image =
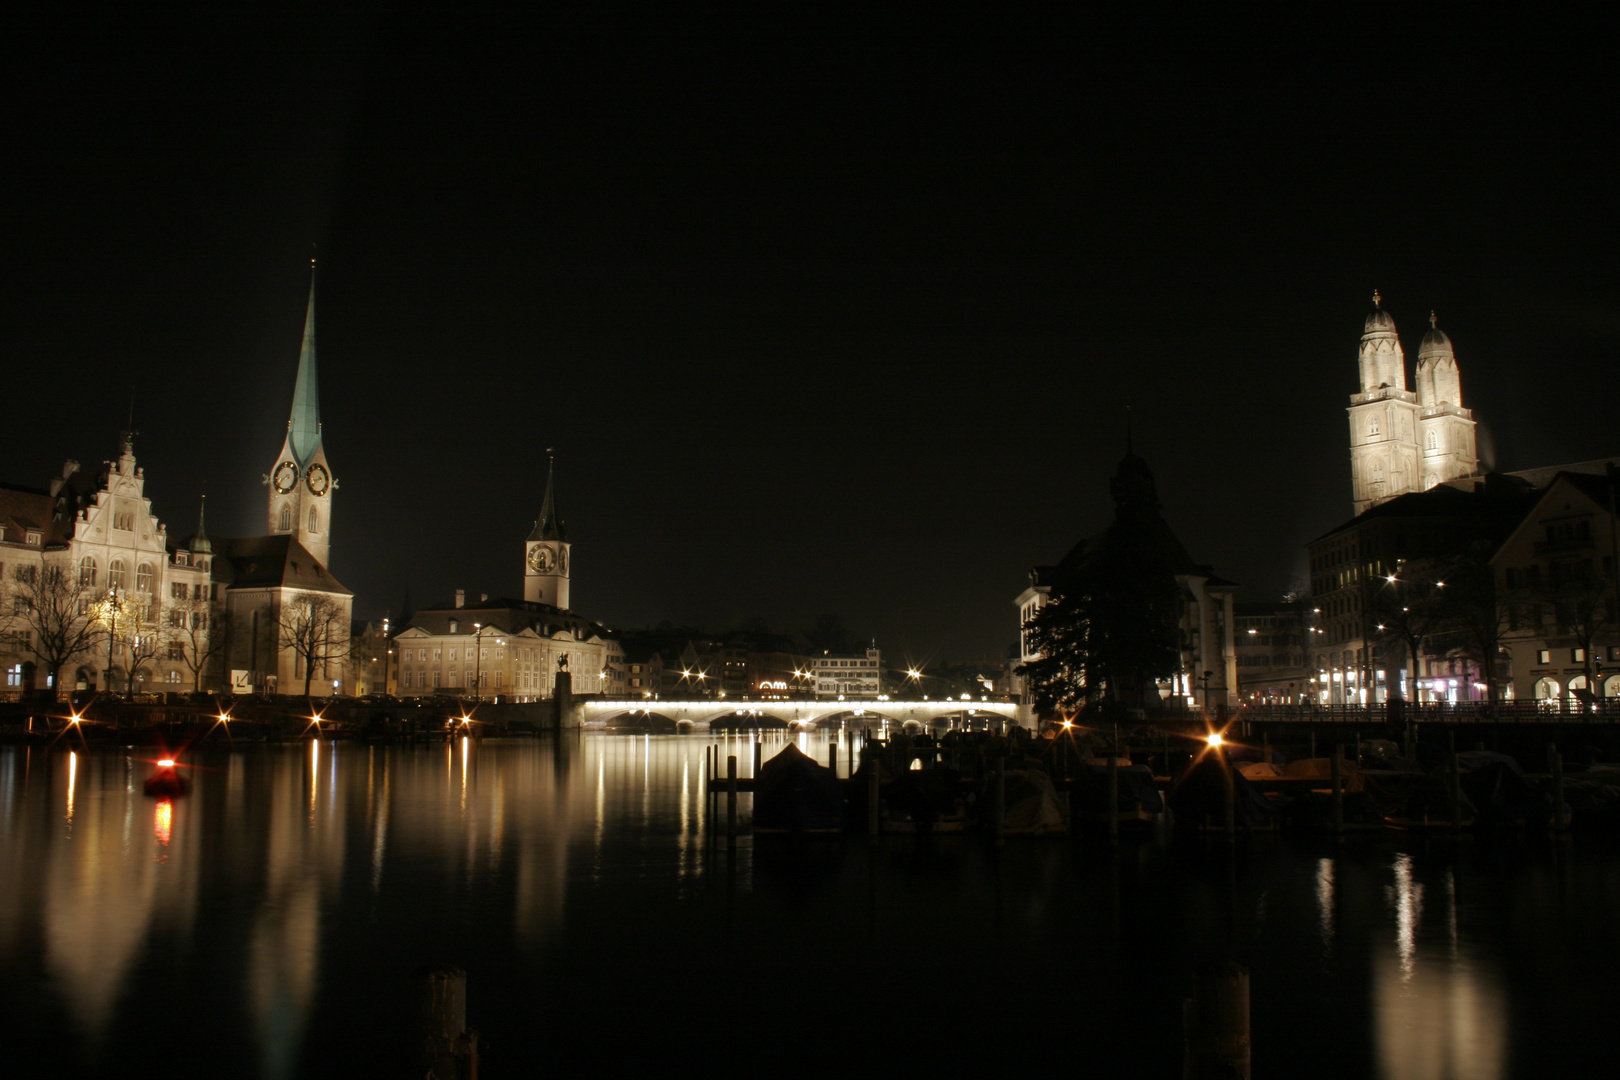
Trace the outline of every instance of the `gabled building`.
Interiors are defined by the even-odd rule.
[[[1617,567],[1620,563],[1620,526],[1616,520],[1616,489],[1620,484],[1620,470],[1611,464],[1606,475],[1558,472],[1490,560],[1504,607],[1503,646],[1509,657],[1513,694],[1520,699],[1577,702],[1620,697],[1620,597],[1617,593]]]

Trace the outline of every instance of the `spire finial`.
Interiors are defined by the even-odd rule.
[[[1436,312],[1432,309],[1429,319],[1432,329],[1437,329],[1437,317]]]
[[[1381,309],[1381,296],[1379,290],[1375,289],[1372,298],[1375,308]]]
[[[120,433],[120,442],[124,452],[132,452],[132,440],[139,432],[133,427],[134,397],[134,392],[132,388],[126,426]]]

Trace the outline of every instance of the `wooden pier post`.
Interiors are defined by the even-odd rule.
[[[866,754],[865,764],[869,771],[867,780],[869,844],[874,845],[878,842],[881,826],[880,801],[881,778],[877,753]]]
[[[728,843],[734,845],[736,840],[738,821],[738,794],[737,759],[736,755],[729,755],[727,759],[727,815]]]
[[[1343,749],[1342,744],[1335,744],[1330,763],[1332,814],[1333,831],[1336,838],[1342,838],[1344,825],[1343,806],[1343,788],[1342,777]]]
[[[1448,798],[1450,805],[1452,831],[1460,834],[1462,813],[1461,811],[1460,768],[1455,745],[1455,731],[1448,731],[1449,762],[1448,767]]]
[[[1117,843],[1119,830],[1118,797],[1119,784],[1118,775],[1118,751],[1116,726],[1116,744],[1109,757],[1107,777],[1106,811],[1108,815],[1108,835],[1112,843]]]
[[[477,1080],[477,1033],[466,1028],[466,973],[458,967],[422,970],[416,974],[417,996],[418,1072],[449,1080]]]
[[[1004,844],[1005,812],[1005,768],[1006,758],[996,758],[992,779],[991,807],[994,842],[999,846]]]
[[[1194,995],[1184,1002],[1184,1080],[1250,1079],[1251,1073],[1249,970],[1234,962],[1207,962],[1199,966],[1195,974]]]
[[[833,741],[829,747],[829,767],[832,771],[836,779],[837,778],[839,750],[837,742]]]
[[[1221,757],[1225,808],[1224,813],[1225,835],[1230,840],[1235,839],[1235,782],[1233,776],[1233,763],[1224,746],[1220,746],[1216,751]]]
[[[1554,821],[1555,828],[1561,832],[1566,830],[1568,826],[1567,808],[1564,799],[1564,778],[1561,754],[1557,750],[1556,744],[1549,744],[1549,756],[1553,781]]]

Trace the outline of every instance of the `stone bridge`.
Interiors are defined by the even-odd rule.
[[[1031,722],[1027,707],[1005,702],[949,700],[925,700],[813,701],[809,700],[753,701],[704,699],[612,700],[585,699],[574,702],[575,720],[589,726],[599,726],[626,714],[647,712],[702,726],[741,713],[773,718],[802,726],[813,726],[827,720],[846,718],[859,722],[879,722],[885,720],[900,726],[911,720],[927,728],[948,718],[960,718],[965,713],[979,719],[998,717],[1028,726]]]

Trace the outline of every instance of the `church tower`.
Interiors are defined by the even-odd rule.
[[[312,259],[309,300],[286,439],[266,482],[269,487],[268,512],[269,535],[293,535],[324,567],[329,563],[332,496],[336,486],[324,453],[319,413],[316,361],[314,263]]]
[[[1422,458],[1422,489],[1454,479],[1476,475],[1478,464],[1474,421],[1469,410],[1462,407],[1459,375],[1451,339],[1437,328],[1437,317],[1431,311],[1429,331],[1422,340],[1416,373]]]
[[[1381,298],[1376,290],[1373,295],[1374,310],[1365,320],[1359,359],[1361,390],[1351,396],[1349,412],[1353,497],[1355,513],[1407,492],[1421,489],[1422,478],[1419,437],[1419,396],[1407,389],[1404,354],[1392,316],[1381,308]]]
[[[548,477],[540,514],[526,543],[524,596],[527,601],[540,603],[567,610],[570,603],[570,546],[566,539],[564,526],[556,511],[554,493],[554,463],[548,450]]]

